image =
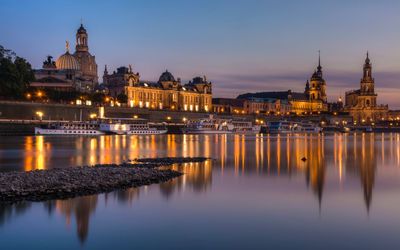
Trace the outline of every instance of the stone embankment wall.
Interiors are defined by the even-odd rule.
[[[98,114],[100,108],[92,106],[61,104],[49,104],[25,102],[20,102],[0,101],[0,135],[28,135],[34,133],[34,127],[51,120],[64,120],[68,121],[75,120],[89,120],[91,114]],[[210,113],[172,111],[164,110],[152,110],[136,108],[122,107],[105,107],[104,112],[106,117],[132,118],[137,115],[140,118],[146,119],[150,122],[160,123],[165,122],[169,123],[167,126],[170,133],[180,133],[184,118],[189,119],[196,119],[209,117]],[[227,115],[218,117],[229,118],[238,118],[252,121],[256,118],[251,115],[238,115],[236,116]],[[40,122],[37,112],[43,113],[43,122]]]
[[[92,106],[61,104],[48,104],[24,102],[18,102],[0,101],[0,119],[12,119],[35,120],[39,119],[35,112],[42,111],[44,120],[81,120],[88,120],[91,114],[98,113],[99,108]],[[105,107],[105,117],[111,117],[132,118],[135,114],[140,118],[148,119],[151,122],[165,122],[167,121],[177,123],[182,123],[183,118],[190,119],[204,118],[209,116],[209,113],[173,111],[163,110],[152,110],[136,108],[122,107]],[[238,115],[237,117],[253,120],[255,116],[249,115]],[[227,116],[231,118],[234,116]]]

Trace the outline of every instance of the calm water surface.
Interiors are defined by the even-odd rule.
[[[172,168],[185,172],[183,176],[169,182],[105,194],[75,198],[75,199],[33,203],[27,202],[9,206],[0,206],[0,249],[73,249],[184,248],[268,248],[307,249],[311,248],[334,249],[340,248],[355,249],[400,249],[400,134],[337,134],[332,135],[251,136],[233,135],[172,135],[138,136],[64,137],[0,137],[0,171],[26,171],[36,169],[61,168],[100,163],[115,163],[141,157],[182,156],[208,156],[216,159],[204,163],[178,165]]]

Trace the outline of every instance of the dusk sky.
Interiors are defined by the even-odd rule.
[[[197,75],[206,75],[213,84],[213,97],[234,97],[243,92],[283,90],[303,91],[305,82],[311,75],[317,65],[318,50],[321,50],[321,59],[329,99],[334,100],[349,90],[358,88],[367,49],[372,61],[376,89],[379,103],[389,104],[391,109],[400,108],[400,80],[400,1],[272,1],[250,0],[158,1],[154,0],[132,1],[45,1],[0,0],[0,45],[13,50],[19,55],[31,62],[34,68],[40,68],[47,54],[56,58],[65,52],[65,41],[69,40],[73,52],[75,44],[75,34],[81,20],[88,31],[90,52],[96,56],[101,81],[105,63],[110,72],[123,65],[132,64],[134,71],[139,71],[142,80],[156,81],[161,73],[167,69],[185,82]]]

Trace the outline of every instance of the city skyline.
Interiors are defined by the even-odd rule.
[[[69,40],[73,48],[75,31],[82,20],[89,33],[89,45],[97,60],[100,83],[105,63],[111,72],[118,67],[132,64],[143,80],[155,81],[166,68],[185,82],[197,75],[206,75],[213,83],[214,97],[234,97],[245,92],[284,90],[303,91],[306,80],[310,77],[318,63],[318,50],[321,50],[321,61],[327,85],[328,100],[332,101],[358,87],[362,74],[362,66],[367,50],[370,54],[376,86],[382,104],[389,104],[391,109],[400,108],[400,103],[396,100],[398,79],[400,79],[400,66],[398,50],[395,46],[400,40],[400,35],[395,32],[399,19],[395,10],[400,4],[392,1],[377,4],[371,1],[355,1],[348,3],[344,1],[326,2],[307,1],[300,3],[285,3],[274,1],[252,1],[219,2],[206,1],[187,3],[180,1],[167,2],[157,1],[113,4],[108,2],[88,1],[81,3],[73,1],[60,1],[56,3],[41,1],[33,3],[24,0],[22,9],[19,3],[9,2],[1,9],[0,29],[4,35],[0,39],[0,44],[30,61],[34,68],[39,68],[48,54],[56,58],[65,52],[65,40]],[[109,19],[107,13],[121,13]],[[68,12],[71,15],[59,15],[59,11]],[[35,12],[30,9],[34,4]]]

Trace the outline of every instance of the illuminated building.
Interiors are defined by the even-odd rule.
[[[287,101],[273,98],[256,98],[242,99],[220,98],[213,98],[213,112],[217,113],[234,114],[279,114],[277,113],[285,114],[291,110],[291,106]]]
[[[345,111],[348,111],[351,116],[353,116],[354,121],[362,123],[371,123],[378,120],[385,119],[388,113],[388,105],[377,105],[377,95],[374,90],[374,79],[372,76],[372,65],[370,61],[368,53],[367,54],[363,68],[363,77],[360,82],[360,89],[350,91],[346,92],[345,105]]]
[[[106,64],[103,76],[103,86],[105,86],[108,90],[109,94],[114,97],[116,97],[120,94],[125,92],[125,87],[128,85],[134,85],[138,83],[139,83],[139,79],[140,77],[139,73],[134,73],[130,64],[128,68],[124,66],[120,67],[115,71],[111,74],[109,74],[107,69],[107,65]]]
[[[43,62],[42,69],[38,69],[34,70],[34,73],[36,81],[32,82],[30,85],[34,87],[68,91],[75,90],[86,92],[90,92],[98,84],[97,65],[95,61],[95,56],[90,54],[88,44],[88,35],[82,23],[76,34],[76,50],[74,54],[70,53],[69,43],[66,41],[66,52],[60,56],[56,61],[53,61],[51,56],[48,56],[46,61]]]
[[[134,107],[154,109],[165,109],[199,112],[207,112],[211,111],[212,105],[212,83],[207,81],[206,77],[195,77],[193,80],[186,84],[181,84],[179,77],[176,81],[174,77],[170,72],[166,71],[160,75],[159,82],[145,82],[139,81],[139,74],[135,74],[136,78],[125,78],[125,93],[128,98],[128,104],[130,107]]]
[[[326,90],[326,82],[323,77],[322,71],[322,67],[319,58],[319,62],[317,68],[312,75],[309,81],[306,82],[305,90],[303,93],[297,92],[293,92],[290,90],[286,91],[272,92],[265,92],[249,93],[243,94],[238,96],[237,99],[243,99],[250,100],[255,99],[262,100],[264,99],[265,101],[273,99],[280,100],[280,103],[289,103],[290,107],[290,112],[298,113],[299,114],[303,113],[312,112],[327,111],[328,109]]]

